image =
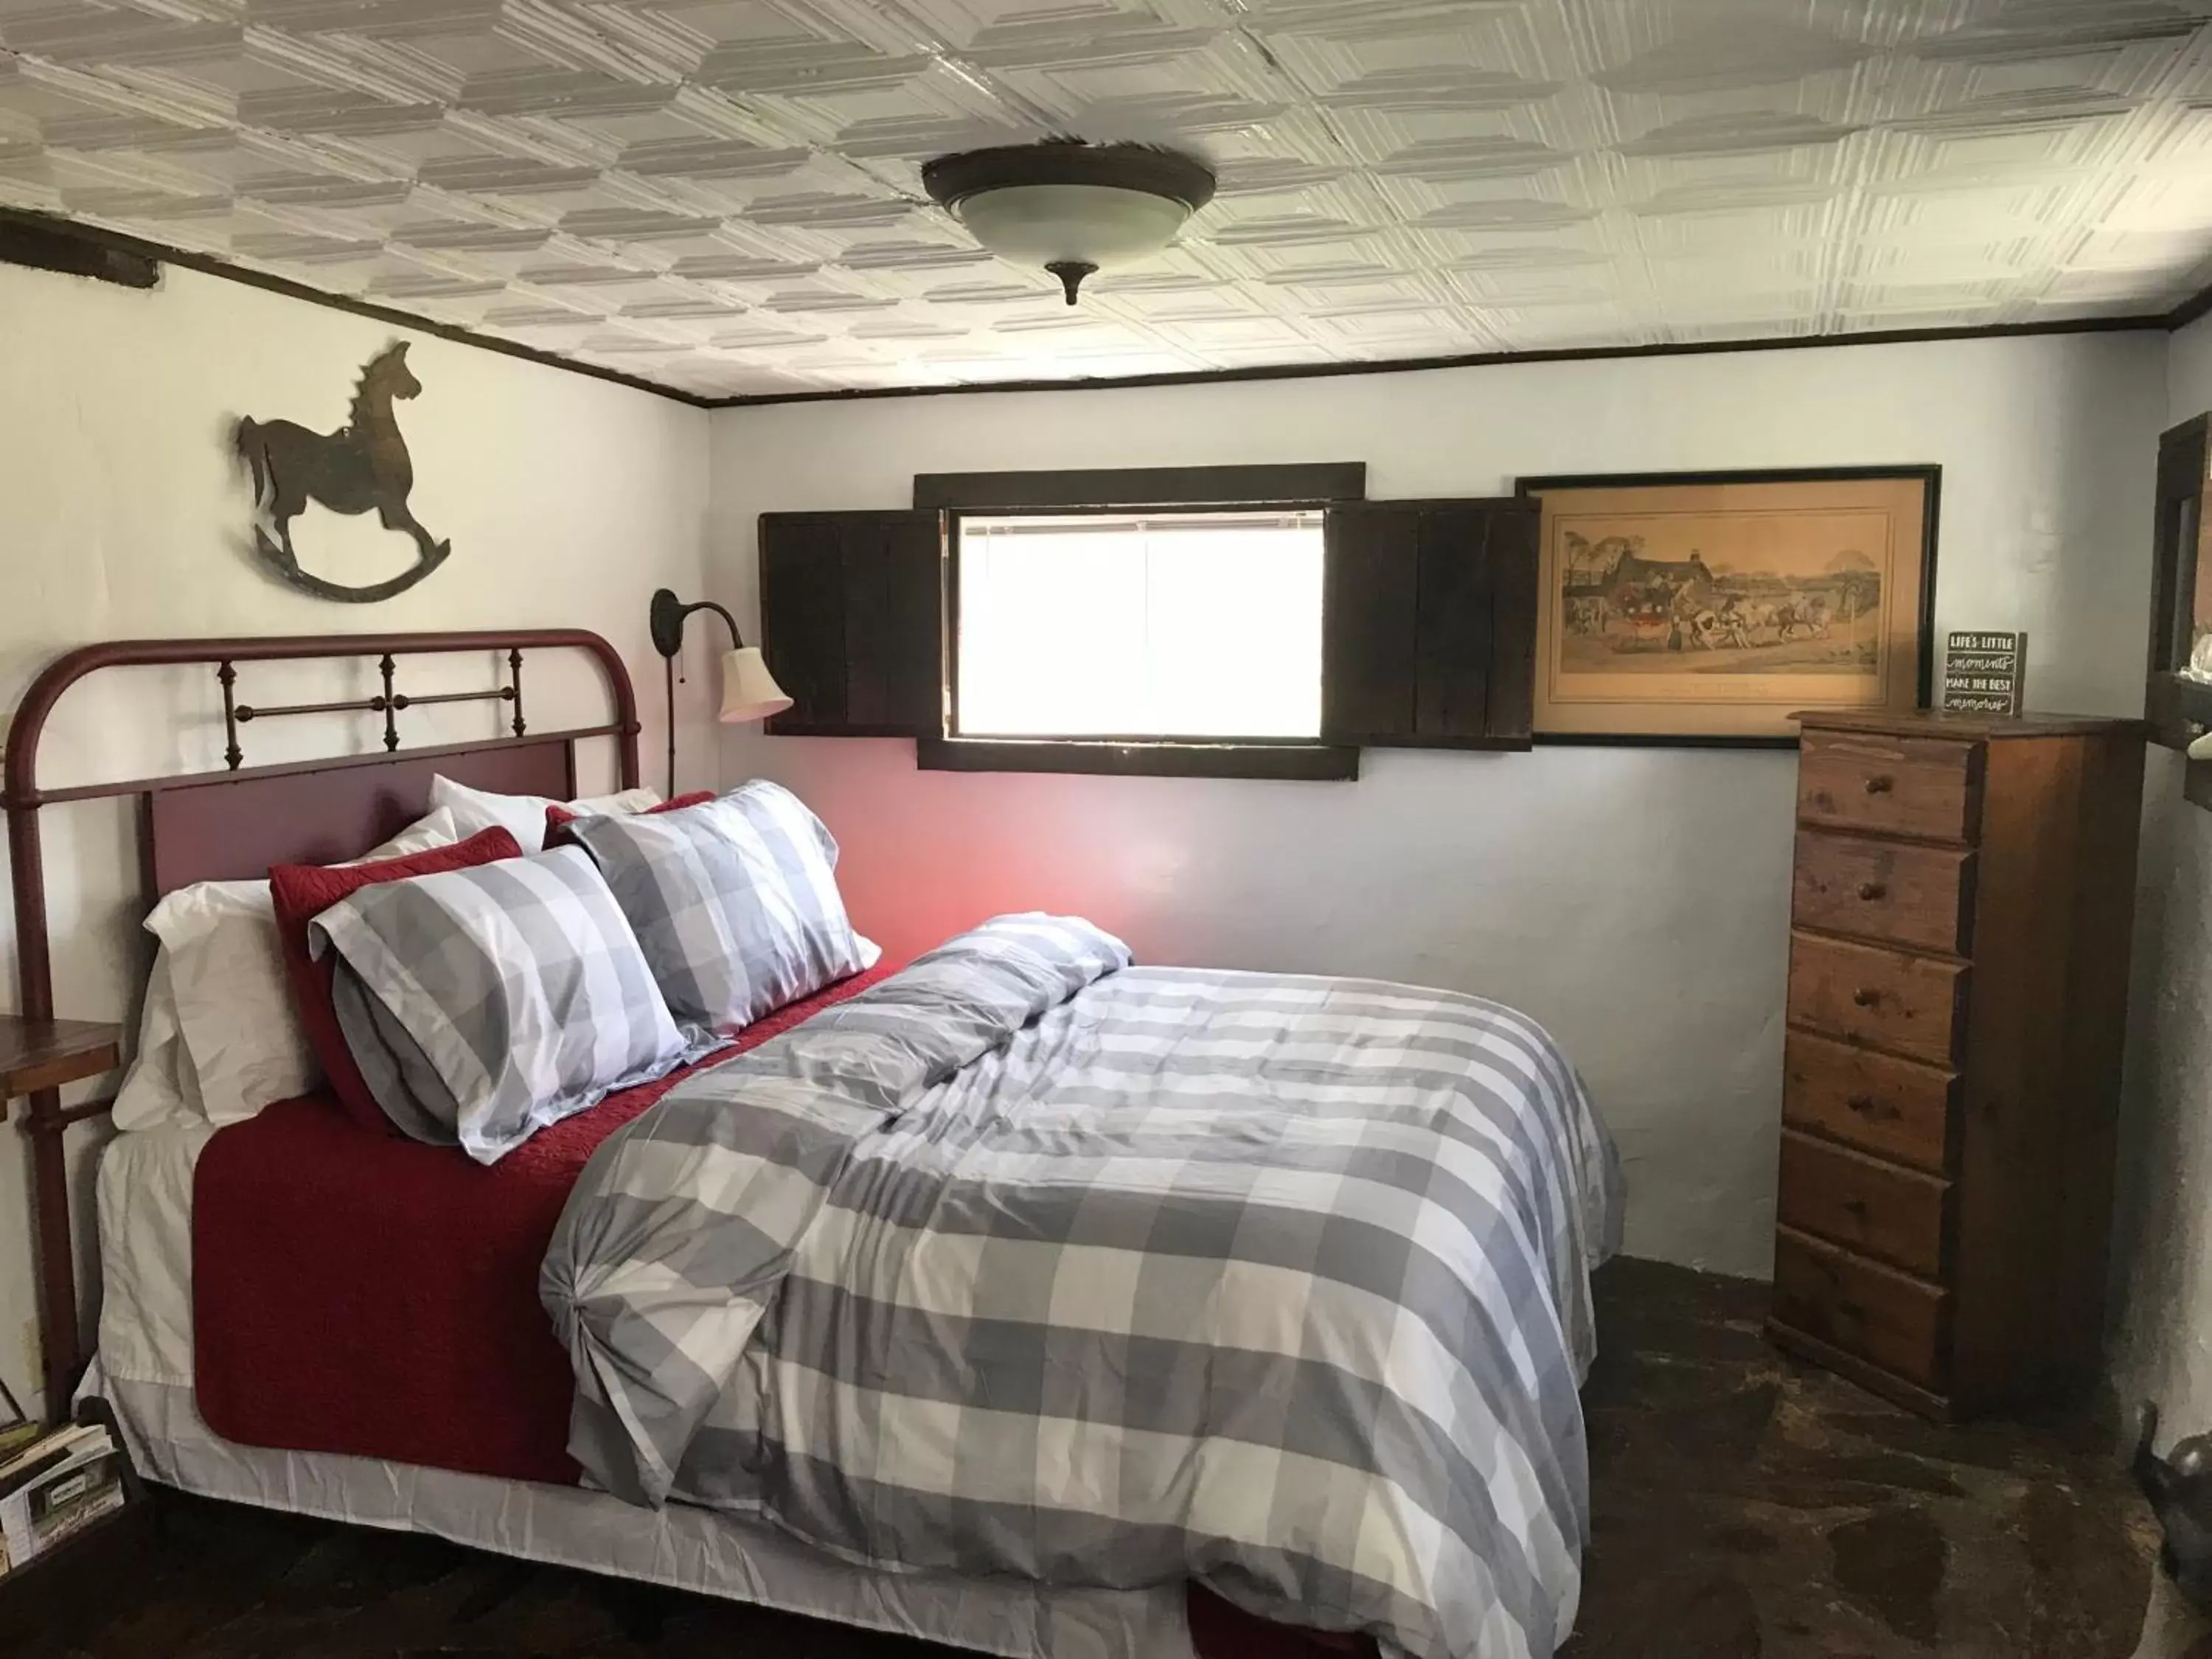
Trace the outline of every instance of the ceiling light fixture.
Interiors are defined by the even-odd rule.
[[[1178,153],[1138,143],[1094,144],[1065,138],[1029,145],[993,148],[939,158],[924,166],[921,181],[931,198],[956,216],[986,249],[1012,262],[1041,267],[1060,280],[1068,305],[1075,305],[1081,281],[1104,267],[1145,258],[1165,249],[1191,216],[1212,199],[1215,175],[1204,163]]]

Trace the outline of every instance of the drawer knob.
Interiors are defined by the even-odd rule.
[[[1846,1212],[1862,1220],[1865,1218],[1868,1209],[1867,1201],[1861,1198],[1851,1198],[1843,1201],[1840,1207]]]
[[[1863,1093],[1850,1095],[1844,1101],[1845,1107],[1852,1112],[1863,1116],[1874,1115],[1878,1104],[1873,1097]]]
[[[1877,989],[1869,987],[1861,987],[1854,991],[1852,999],[1855,1004],[1863,1008],[1873,1008],[1881,1002],[1881,994]]]
[[[1893,792],[1895,780],[1888,775],[1875,775],[1866,778],[1864,784],[1865,793],[1870,796],[1885,794]]]
[[[1885,897],[1887,890],[1885,884],[1878,881],[1868,881],[1859,884],[1856,890],[1858,898],[1866,902],[1876,902]]]

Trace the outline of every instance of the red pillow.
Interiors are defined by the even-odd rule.
[[[278,865],[269,871],[274,910],[294,1000],[305,1033],[335,1096],[349,1117],[374,1132],[390,1133],[392,1126],[369,1091],[349,1051],[334,1011],[332,988],[334,962],[327,953],[321,961],[310,960],[307,949],[307,926],[315,916],[366,885],[474,866],[520,856],[520,846],[508,830],[495,826],[456,843],[398,858],[343,866]]]
[[[715,799],[715,791],[699,790],[678,795],[644,811],[643,815],[658,814],[706,803]],[[585,815],[558,803],[549,803],[546,811],[546,829],[549,845],[552,845],[554,832]]]

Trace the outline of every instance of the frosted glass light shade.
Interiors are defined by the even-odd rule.
[[[726,653],[722,659],[723,699],[718,719],[723,723],[738,723],[764,719],[790,708],[793,701],[785,694],[770,672],[758,647],[743,647]]]
[[[1053,183],[999,187],[973,195],[957,204],[957,215],[985,248],[1013,262],[1034,265],[1074,262],[1103,268],[1147,257],[1166,247],[1190,216],[1191,208],[1181,200],[1138,191],[1091,185]]]
[[[1164,250],[1191,216],[1212,199],[1217,181],[1211,168],[1196,158],[1151,145],[1125,143],[1093,144],[1072,137],[1028,144],[996,147],[939,157],[923,165],[921,183],[933,200],[951,211],[984,248],[1012,263],[1042,268],[1060,282],[1068,304],[1074,305],[1082,280],[1103,268],[1146,258]]]

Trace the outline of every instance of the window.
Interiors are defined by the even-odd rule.
[[[1323,519],[1320,513],[1277,510],[1218,513],[962,514],[957,523],[954,716],[958,738],[1316,741],[1322,724]]]
[[[911,739],[923,769],[1321,781],[1357,779],[1363,748],[1528,748],[1537,625],[1538,507],[1530,498],[1367,501],[1362,463],[918,474],[911,508],[765,513],[759,517],[763,649],[793,707],[767,723],[775,736]]]

